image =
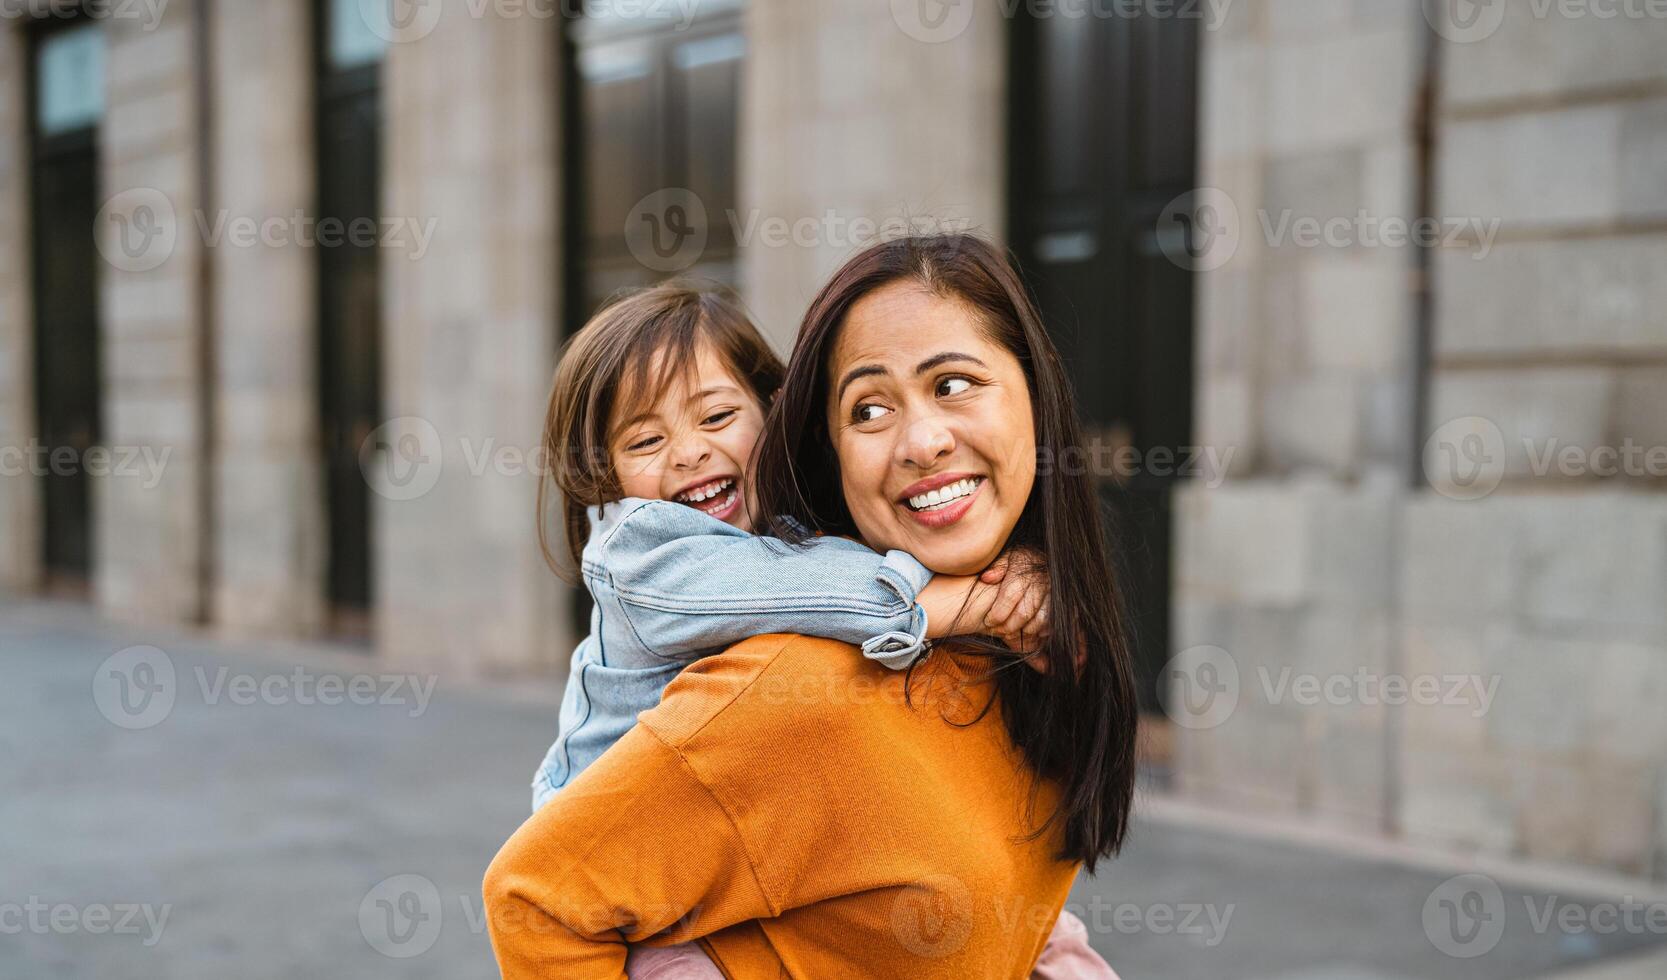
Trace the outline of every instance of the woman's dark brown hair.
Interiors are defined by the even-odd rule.
[[[732,294],[719,286],[672,281],[619,296],[600,310],[563,345],[554,379],[542,435],[542,448],[548,463],[541,471],[537,496],[538,543],[548,564],[565,577],[578,568],[589,531],[588,507],[619,499],[623,495],[612,464],[608,426],[617,399],[652,400],[653,393],[663,391],[676,372],[693,372],[699,344],[709,342],[739,383],[751,391],[761,406],[768,406],[783,377],[783,366]],[[560,492],[567,553],[573,565],[565,570],[556,559],[548,534],[552,486]]]
[[[1032,493],[1006,545],[1031,547],[1044,556],[1051,589],[1049,616],[1052,637],[1043,647],[1048,670],[1004,669],[994,671],[1006,728],[1034,770],[1063,787],[1061,805],[1036,830],[1037,835],[1061,822],[1065,858],[1083,861],[1091,872],[1100,857],[1116,853],[1125,837],[1133,798],[1138,707],[1125,614],[1108,559],[1097,496],[1090,474],[1039,466]],[[769,412],[758,448],[755,481],[765,533],[799,544],[806,536],[794,523],[827,533],[860,536],[842,494],[838,463],[825,422],[829,360],[849,309],[862,297],[893,282],[909,281],[974,308],[989,335],[1018,359],[1028,379],[1039,459],[1056,461],[1073,457],[1064,450],[1083,444],[1072,393],[1060,357],[1011,261],[991,243],[967,234],[906,237],[872,246],[845,264],[818,294],[804,318],[782,392]]]

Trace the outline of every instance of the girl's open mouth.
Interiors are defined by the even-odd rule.
[[[677,493],[673,498],[677,502],[687,505],[719,520],[727,521],[739,511],[741,497],[737,480],[732,477],[722,477]]]

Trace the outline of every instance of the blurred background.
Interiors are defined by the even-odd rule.
[[[1667,0],[0,0],[0,844],[0,973],[9,976],[493,976],[478,877],[525,811],[585,607],[541,562],[533,529],[539,431],[558,345],[613,291],[683,273],[730,283],[783,354],[816,287],[863,244],[904,233],[975,230],[1012,248],[1072,369],[1090,442],[1080,460],[1101,485],[1139,634],[1145,791],[1130,850],[1072,896],[1097,945],[1126,978],[1660,977],[1667,974],[1667,259]]]

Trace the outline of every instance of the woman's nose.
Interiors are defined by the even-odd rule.
[[[954,450],[956,444],[952,433],[939,417],[934,416],[916,420],[906,427],[899,445],[901,460],[903,464],[924,468],[929,467]]]

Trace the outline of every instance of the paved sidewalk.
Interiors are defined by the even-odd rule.
[[[548,686],[500,689],[391,676],[369,655],[286,644],[226,643],[200,636],[101,624],[84,606],[0,601],[0,978],[492,978],[496,973],[482,925],[479,878],[498,846],[526,815],[529,775],[554,732],[557,692]],[[1603,920],[1604,899],[1502,888],[1496,897],[1447,880],[1463,869],[1436,869],[1309,848],[1144,817],[1124,856],[1078,888],[1071,902],[1125,980],[1366,980],[1523,978],[1582,968],[1581,980],[1633,980],[1667,975],[1661,959],[1623,959],[1667,938],[1650,930],[1577,931],[1560,923]],[[167,656],[136,650],[107,665],[114,653],[148,642]]]

